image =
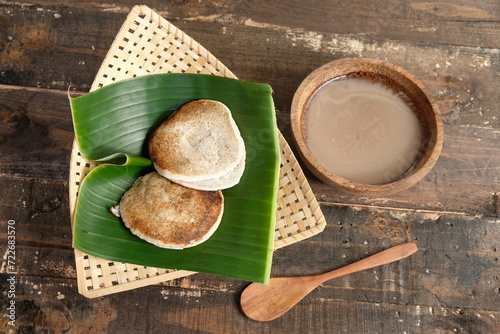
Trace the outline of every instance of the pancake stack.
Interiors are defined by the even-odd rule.
[[[149,141],[149,154],[156,170],[138,179],[124,195],[119,203],[118,212],[125,224],[133,234],[157,246],[172,249],[182,249],[195,246],[207,240],[218,228],[223,214],[224,202],[222,191],[239,183],[245,167],[245,146],[238,128],[232,117],[230,110],[221,102],[209,100],[198,100],[186,104],[155,129]]]
[[[197,100],[183,106],[153,132],[149,144],[149,153],[156,170],[163,176],[177,183],[191,188],[210,191],[228,188],[237,184],[243,173],[245,162],[245,146],[237,126],[232,117],[229,109],[222,102],[207,100]]]

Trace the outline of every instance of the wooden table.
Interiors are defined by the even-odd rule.
[[[322,233],[274,252],[272,276],[289,276],[319,273],[346,265],[393,245],[415,240],[420,250],[408,259],[324,283],[284,316],[265,324],[246,319],[239,307],[239,295],[248,283],[203,273],[155,285],[92,299],[83,298],[77,291],[68,202],[69,156],[74,135],[66,90],[87,92],[105,55],[134,2],[124,1],[95,3],[28,0],[21,2],[0,1],[0,212],[1,296],[0,333],[500,333],[500,68],[500,4],[497,0],[420,2],[389,0],[384,3],[366,0],[338,1],[176,1],[145,1],[148,5],[206,47],[241,79],[268,83],[273,87],[279,128],[293,148],[289,117],[292,95],[308,73],[327,62],[344,57],[370,57],[390,61],[408,70],[425,84],[442,111],[445,127],[445,142],[440,160],[430,174],[409,190],[382,198],[355,197],[335,191],[305,171],[328,223]],[[8,225],[16,226],[15,275],[9,274]],[[15,326],[10,325],[8,306],[15,300]]]

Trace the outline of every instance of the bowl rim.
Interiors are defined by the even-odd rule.
[[[359,57],[361,58],[343,58],[332,61],[321,66],[309,74],[301,83],[295,93],[292,101],[290,118],[294,143],[303,162],[310,171],[323,182],[345,192],[366,195],[385,195],[394,193],[408,188],[420,181],[435,165],[441,153],[444,139],[443,125],[440,111],[434,100],[425,87],[418,79],[401,67],[387,61],[370,58]],[[329,81],[350,74],[362,72],[360,67],[366,65],[384,68],[389,71],[401,75],[410,81],[412,85],[420,91],[430,105],[433,112],[430,118],[435,128],[431,138],[426,138],[429,142],[423,155],[417,159],[418,167],[413,166],[399,178],[390,182],[379,184],[365,184],[349,180],[333,173],[324,167],[316,158],[309,149],[303,134],[302,121],[307,104],[316,91]],[[346,73],[333,75],[332,70],[342,66],[346,68]]]

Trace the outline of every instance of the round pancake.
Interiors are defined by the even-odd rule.
[[[244,143],[238,128],[232,117],[230,110],[221,102],[209,100],[196,100],[184,105],[156,129],[151,136],[149,143],[149,154],[158,173],[165,177],[176,181],[187,182],[194,182],[219,178],[236,168],[246,154]]]
[[[156,172],[151,172],[137,180],[121,199],[119,207],[120,215],[123,221],[133,234],[159,247],[175,249],[181,249],[195,246],[207,240],[215,231],[218,227],[222,217],[224,199],[221,191],[200,191],[177,184],[163,177]]]

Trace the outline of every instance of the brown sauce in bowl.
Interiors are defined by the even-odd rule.
[[[333,173],[348,180],[365,184],[378,184],[387,183],[398,179],[411,169],[421,149],[421,128],[417,117],[403,97],[401,92],[397,92],[385,85],[382,81],[353,77],[344,77],[327,82],[314,93],[308,104],[303,125],[306,136],[306,143],[310,151],[323,166]]]

